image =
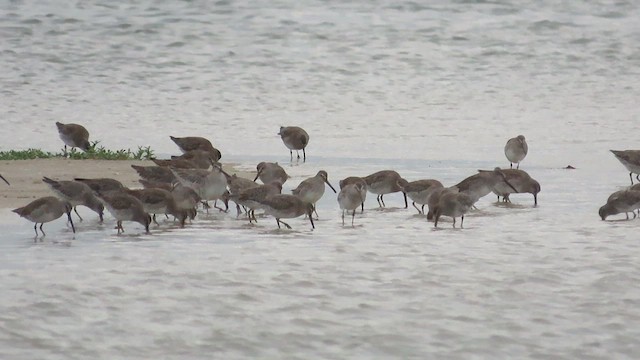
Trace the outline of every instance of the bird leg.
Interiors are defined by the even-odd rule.
[[[341,215],[342,220],[342,224],[344,227],[344,215],[345,211],[343,208],[342,213],[342,217]]]
[[[43,235],[43,237],[46,236],[45,232],[43,230],[43,224],[45,223],[41,223],[39,228]]]
[[[630,177],[631,183],[633,186],[633,179],[632,174],[630,171]],[[639,180],[640,182],[640,179]]]
[[[156,214],[153,214],[152,220],[153,222],[154,223],[159,226],[159,224],[156,220]]]
[[[384,203],[383,196],[385,194],[381,194],[380,196],[380,200],[382,204],[383,207],[386,207],[386,204]]]
[[[404,199],[405,203],[405,209],[409,208],[408,207],[407,196],[406,192],[403,192]]]
[[[303,151],[303,162],[306,162],[306,153],[304,148],[302,149]]]
[[[356,210],[354,209],[352,212],[352,227],[354,226],[354,222],[355,214]]]
[[[415,210],[417,210],[419,214],[422,214],[421,210],[417,207],[415,202],[412,202],[413,207],[417,209]]]
[[[280,224],[281,224],[285,225],[287,229],[292,229],[291,226],[277,218],[276,218],[278,225],[279,229],[280,228]]]

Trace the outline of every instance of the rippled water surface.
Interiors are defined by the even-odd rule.
[[[328,190],[318,206],[320,217],[313,232],[303,218],[290,220],[293,230],[277,230],[275,220],[264,217],[253,227],[231,214],[210,212],[182,230],[167,222],[146,236],[138,225],[125,223],[126,236],[116,236],[112,218],[101,225],[89,211],[74,237],[61,220],[45,225],[45,241],[34,242],[32,225],[4,208],[0,216],[0,359],[173,358],[551,358],[556,359],[637,358],[640,351],[640,245],[637,232],[640,221],[600,220],[596,212],[610,193],[629,184],[628,173],[607,150],[637,148],[640,53],[640,6],[635,2],[483,1],[300,1],[172,1],[98,2],[8,1],[0,4],[0,138],[0,150],[36,147],[52,151],[61,147],[53,122],[80,122],[107,148],[150,146],[160,155],[177,152],[168,135],[201,135],[210,138],[227,159],[251,170],[259,160],[280,161],[292,176],[284,192],[323,168],[332,180],[394,168],[408,179],[435,178],[450,186],[478,170],[508,165],[502,150],[507,138],[524,133],[531,151],[521,166],[543,185],[537,208],[530,195],[514,195],[510,206],[496,203],[492,194],[481,200],[460,231],[447,221],[437,230],[413,209],[404,210],[400,194],[385,195],[388,208],[380,211],[370,193],[364,213],[356,216],[355,227],[342,226],[335,195]],[[276,135],[279,125],[300,125],[311,133],[307,164],[289,164],[289,154]],[[561,170],[571,163],[577,170]]]

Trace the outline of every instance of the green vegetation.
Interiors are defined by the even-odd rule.
[[[91,145],[90,149],[86,152],[73,148],[67,152],[68,159],[76,159],[80,160],[85,159],[114,160],[148,160],[154,157],[154,152],[149,146],[145,147],[138,146],[137,152],[130,149],[110,150],[98,145],[99,141],[94,141]],[[39,149],[30,149],[24,150],[18,150],[0,151],[0,160],[22,160],[42,158],[64,158],[64,153],[63,149],[57,153],[46,152]]]

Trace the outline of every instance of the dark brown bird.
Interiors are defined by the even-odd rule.
[[[97,178],[93,179],[79,178],[74,178],[74,180],[87,184],[94,192],[105,192],[109,191],[120,190],[124,188],[124,185],[120,181],[110,178]]]

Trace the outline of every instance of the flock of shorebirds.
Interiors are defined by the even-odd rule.
[[[40,198],[12,211],[34,223],[34,231],[38,237],[38,224],[43,235],[42,225],[67,214],[68,223],[75,233],[71,210],[82,220],[76,209],[80,204],[96,212],[102,222],[105,207],[117,222],[117,234],[124,232],[122,221],[131,221],[141,223],[148,233],[151,222],[156,223],[156,215],[172,216],[183,228],[187,219],[194,219],[201,204],[206,211],[210,208],[209,201],[214,201],[213,207],[226,212],[230,201],[235,203],[238,218],[244,213],[250,222],[257,221],[254,211],[259,210],[276,219],[277,225],[292,228],[282,220],[306,216],[314,229],[313,215],[318,216],[315,205],[324,194],[326,184],[336,193],[344,225],[345,212],[350,213],[352,227],[358,207],[363,212],[367,192],[376,194],[379,207],[385,207],[383,195],[400,192],[404,195],[405,208],[409,208],[407,196],[420,215],[428,205],[427,220],[433,220],[436,228],[442,216],[452,217],[455,228],[457,216],[461,218],[460,227],[464,226],[464,216],[478,200],[492,192],[505,202],[510,202],[509,196],[513,193],[531,193],[534,198],[534,206],[537,206],[537,194],[541,191],[540,183],[518,167],[528,152],[528,146],[522,134],[507,141],[504,150],[511,169],[480,170],[475,174],[450,187],[444,187],[439,180],[427,179],[408,182],[394,170],[383,170],[364,177],[347,177],[339,182],[339,194],[329,181],[327,171],[321,170],[314,176],[303,181],[289,194],[282,194],[282,187],[289,177],[284,168],[274,162],[260,162],[257,166],[257,174],[253,180],[228,174],[219,163],[222,154],[208,139],[201,137],[169,137],[183,151],[181,155],[162,160],[153,159],[155,166],[131,166],[139,175],[142,189],[129,189],[116,179],[106,178],[91,179],[55,180],[46,177],[42,179],[51,189],[55,195]],[[633,212],[640,207],[640,184],[633,185],[633,173],[640,174],[640,150],[612,151],[630,172],[632,187],[612,194],[600,211],[602,219],[614,214]],[[68,146],[86,151],[90,148],[89,133],[82,125],[56,123],[58,133],[65,145],[65,155]],[[280,127],[279,135],[290,153],[292,163],[294,149],[299,162],[301,149],[305,163],[309,135],[304,129],[294,126]],[[223,201],[225,209],[218,207],[217,201]]]

